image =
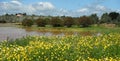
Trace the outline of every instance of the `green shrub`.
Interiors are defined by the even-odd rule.
[[[72,17],[65,17],[64,20],[64,26],[71,27],[74,23],[74,21]]]
[[[31,27],[33,25],[33,21],[30,19],[25,19],[22,21],[22,25],[25,26]]]
[[[87,27],[91,25],[92,25],[93,22],[92,21],[89,17],[85,16],[83,16],[79,18],[78,22],[81,27]]]
[[[63,25],[63,21],[58,17],[52,17],[51,21],[51,25],[54,27],[62,27]]]
[[[40,18],[36,20],[36,22],[37,26],[41,27],[45,27],[46,23],[47,24],[46,20]]]

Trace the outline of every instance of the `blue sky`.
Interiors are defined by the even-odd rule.
[[[119,4],[120,0],[0,0],[0,13],[1,15],[7,13],[13,14],[21,12],[19,13],[27,12],[25,13],[32,15],[30,14],[43,15],[54,15],[52,16],[57,15],[58,17],[58,15],[62,16],[63,15],[70,16],[74,16],[89,15],[95,13],[99,14],[97,15],[102,15],[102,13],[109,12],[113,11],[120,12],[120,8]]]

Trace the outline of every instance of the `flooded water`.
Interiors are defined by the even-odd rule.
[[[87,32],[80,33],[78,32],[71,32],[70,30],[70,32],[56,31],[43,31],[45,30],[41,31],[30,31],[22,28],[12,27],[0,27],[0,41],[4,40],[13,39],[13,40],[17,38],[21,38],[27,36],[58,36],[71,35],[77,35],[82,34],[86,35],[90,35],[93,33]]]

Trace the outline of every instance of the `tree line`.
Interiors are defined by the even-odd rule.
[[[23,15],[22,13],[22,17],[16,17],[21,21],[15,21],[17,22],[21,22],[23,26],[28,26],[37,25],[39,27],[44,27],[48,25],[55,27],[72,27],[74,25],[80,27],[88,27],[92,25],[93,24],[97,24],[98,25],[103,23],[112,24],[117,24],[115,25],[120,26],[120,14],[116,12],[112,12],[108,13],[102,13],[104,14],[100,17],[97,16],[97,14],[92,14],[89,16],[74,17],[66,16],[53,16],[55,17],[51,16],[38,16],[34,15],[28,16],[28,15],[24,13]],[[18,14],[14,15],[7,15],[9,14],[3,16],[7,18],[6,20],[1,19],[0,19],[0,22],[3,22],[1,21],[6,22],[4,21],[8,22],[13,22],[13,21],[11,21],[10,20],[11,17],[12,19],[13,20],[14,17],[11,16],[15,16]],[[0,16],[0,18],[3,17],[1,16]],[[9,20],[9,21],[7,21],[8,18]],[[36,16],[36,20],[35,18]]]

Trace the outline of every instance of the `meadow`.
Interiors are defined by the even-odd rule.
[[[0,1],[0,51],[0,61],[120,61],[120,8],[117,0],[113,1],[112,0],[108,1],[99,0],[85,1],[80,0],[78,1],[67,1],[61,0],[63,1],[58,1],[40,0],[35,1],[35,0],[33,2],[29,0],[4,0]]]
[[[18,39],[17,39],[14,41],[8,41],[6,40],[0,43],[0,61],[119,61],[120,59],[120,38],[119,31],[117,34],[117,32],[115,33],[107,33],[109,34],[104,33],[100,35],[96,36],[78,36],[70,35],[59,37],[61,36],[48,36],[50,37],[42,36],[29,36]]]

